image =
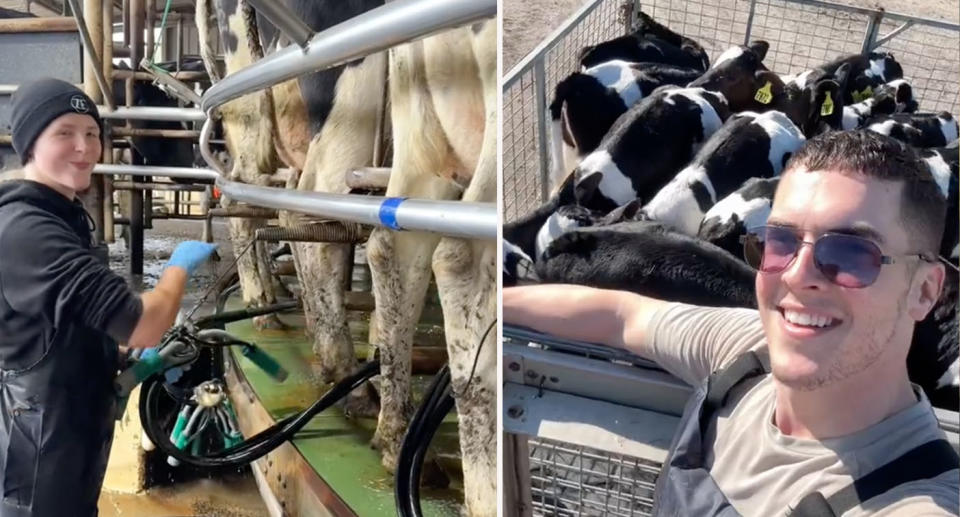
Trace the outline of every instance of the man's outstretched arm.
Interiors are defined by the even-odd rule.
[[[626,349],[649,359],[650,354],[644,345],[650,341],[645,333],[654,314],[668,302],[623,291],[605,290],[575,285],[555,284],[505,288],[502,293],[503,317],[506,323],[526,327],[558,337],[606,345]]]

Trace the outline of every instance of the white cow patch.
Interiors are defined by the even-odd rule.
[[[629,178],[617,167],[608,151],[604,150],[598,150],[585,157],[580,164],[580,169],[588,172],[581,177],[586,178],[593,174],[602,174],[602,179],[598,186],[600,193],[618,205],[624,204],[631,200],[636,199],[637,195]]]
[[[730,221],[734,214],[744,223],[744,227],[748,229],[764,225],[771,211],[771,199],[763,197],[745,200],[738,191],[719,201],[705,214],[704,220],[716,218],[722,222]]]
[[[882,79],[880,80],[885,80],[885,58],[879,58],[881,59],[869,60],[870,68],[864,71],[865,75],[869,77],[874,77]]]
[[[685,97],[694,102],[700,107],[701,115],[701,126],[703,129],[703,137],[704,141],[719,129],[722,124],[721,120],[713,107],[703,96],[706,90],[699,88],[683,88],[681,89],[673,90],[667,93],[665,100],[671,104],[674,104],[671,97],[676,95]]]
[[[728,49],[721,54],[714,63],[711,67],[711,69],[716,68],[725,61],[734,60],[743,54],[743,49],[739,46],[733,46]]]
[[[945,142],[951,142],[958,138],[958,124],[955,118],[946,118],[938,116],[938,120],[941,126],[941,130],[945,138]]]
[[[938,380],[937,383],[937,388],[942,388],[950,386],[957,387],[960,383],[960,360],[955,360]]]
[[[621,60],[614,60],[597,65],[586,70],[586,74],[594,77],[603,85],[616,91],[628,109],[630,107],[641,100],[643,95],[638,84],[637,84],[633,69],[628,62]]]
[[[800,89],[804,89],[806,87],[806,83],[809,77],[813,70],[808,70],[796,76],[797,77],[791,81],[796,84]]]
[[[848,106],[844,106],[843,110],[842,129],[847,130],[858,128],[861,123],[868,115],[872,113],[873,106],[876,102],[875,98],[870,98],[863,101]]]
[[[871,124],[868,128],[869,130],[885,135],[889,136],[892,130],[898,123],[894,120],[889,120],[879,123]]]
[[[951,258],[955,259],[960,258],[960,244],[959,244],[957,245],[956,245],[951,254]]]
[[[507,259],[510,255],[515,255],[523,259],[533,262],[530,258],[521,248],[510,242],[505,239],[501,239],[502,243],[502,253],[503,259],[502,264],[506,265]]]
[[[702,165],[688,166],[677,174],[674,179],[660,190],[648,204],[643,207],[643,211],[648,217],[666,224],[687,235],[696,236],[703,215],[690,186],[698,182],[704,185],[708,192],[712,202],[716,202],[716,192]]]
[[[536,249],[535,253],[538,260],[540,260],[552,241],[568,231],[578,228],[579,224],[576,220],[557,213],[552,213],[538,232],[536,243]]]
[[[562,137],[562,118],[551,122],[551,159],[552,171],[550,181],[550,188],[560,183],[570,169],[566,164],[570,163],[565,161],[564,147],[568,147]]]
[[[738,115],[753,117],[753,123],[762,127],[770,139],[770,147],[768,155],[768,159],[772,166],[774,175],[779,175],[783,167],[783,158],[785,154],[794,152],[804,144],[805,138],[801,131],[795,125],[784,113],[777,111],[770,111],[760,114],[749,112],[744,112]]]
[[[942,194],[946,197],[948,196],[949,185],[951,172],[949,166],[940,154],[935,153],[931,156],[923,158],[935,180],[940,188]]]

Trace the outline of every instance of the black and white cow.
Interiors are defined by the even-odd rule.
[[[763,113],[745,112],[731,116],[721,128],[709,138],[690,164],[659,192],[642,210],[647,219],[659,221],[687,235],[696,236],[705,214],[712,206],[738,189],[751,177],[767,178],[779,175],[790,156],[804,144],[805,138],[798,127],[784,114],[778,111],[770,111]]]
[[[748,231],[746,230],[764,225],[771,211],[772,202],[779,180],[779,176],[770,178],[753,178],[745,182],[741,188],[721,200],[706,213],[697,234],[698,238],[711,243],[738,257],[743,257],[743,246],[739,238]]]
[[[540,280],[549,283],[570,283],[604,288],[625,290],[666,300],[709,306],[757,307],[754,289],[755,272],[741,260],[713,245],[670,230],[662,224],[644,221],[578,229],[564,234],[553,242],[536,268]]]
[[[770,45],[764,40],[756,40],[745,46],[733,46],[722,53],[708,71],[686,86],[702,88],[723,94],[727,101],[731,112],[751,111],[760,112],[776,109],[775,100],[783,97],[785,85],[779,76],[768,69],[763,62]]]
[[[944,111],[936,114],[930,113],[901,113],[871,118],[865,124],[866,128],[872,131],[892,137],[917,147],[926,148],[945,146],[958,138],[958,122],[950,113]]]
[[[666,86],[658,90],[625,113],[613,126],[597,150],[584,158],[574,172],[575,181],[574,193],[579,204],[605,213],[638,197],[644,202],[648,201],[684,167],[703,143],[720,128],[729,115],[726,101],[722,95],[699,88],[679,88]]]
[[[868,120],[885,115],[891,115],[895,113],[914,113],[918,107],[918,103],[913,97],[913,90],[911,84],[906,79],[898,79],[877,88],[872,97],[854,104],[843,107],[843,118],[841,127],[845,130],[856,129],[864,126]]]
[[[849,74],[843,92],[843,103],[847,105],[862,101],[872,96],[875,90],[882,85],[903,77],[903,69],[891,53],[879,52],[872,52],[866,55],[860,54],[854,54],[840,57],[816,68],[826,73],[835,74],[839,68],[845,64],[850,64]]]
[[[633,63],[621,60],[614,60],[596,65],[581,72],[575,72],[556,85],[554,98],[549,107],[552,121],[551,148],[553,168],[552,177],[554,185],[571,170],[577,161],[597,148],[601,140],[616,120],[631,107],[648,95],[658,87],[665,85],[684,86],[701,75],[700,70],[659,63]]]
[[[692,68],[704,73],[709,67],[709,59],[703,47],[694,40],[681,35],[658,23],[645,13],[639,11],[637,28],[633,33],[583,48],[580,54],[580,63],[583,68],[588,68],[607,61],[620,60],[637,63],[646,62],[672,64]]]
[[[842,124],[843,110],[845,105],[842,92],[848,79],[851,65],[843,64],[834,74],[820,69],[810,70],[785,82],[783,95],[775,98],[773,108],[787,114],[808,138],[826,131],[840,129]]]
[[[957,245],[960,240],[960,223],[957,211],[960,204],[960,196],[958,196],[958,169],[960,169],[960,155],[956,141],[949,146],[929,149],[920,149],[919,153],[940,187],[947,200],[947,212],[943,238],[941,244],[940,255],[957,265],[960,260],[960,250]]]

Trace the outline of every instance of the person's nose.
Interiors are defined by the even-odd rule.
[[[782,273],[782,278],[784,282],[794,289],[823,289],[829,281],[816,266],[814,248],[813,242],[804,241],[799,244],[799,250],[791,263]]]

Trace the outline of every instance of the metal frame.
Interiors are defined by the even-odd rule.
[[[398,0],[353,18],[315,35],[304,49],[291,45],[241,70],[231,74],[205,92],[201,100],[201,109],[208,114],[226,102],[306,73],[348,62],[382,50],[444,30],[496,15],[496,2],[492,0]],[[296,211],[339,220],[382,226],[397,230],[427,231],[464,238],[496,239],[499,220],[495,203],[471,203],[292,191],[287,189],[255,186],[226,180],[226,172],[209,148],[212,120],[208,117],[203,126],[200,137],[200,151],[210,167],[221,174],[216,185],[233,199],[255,205]]]
[[[503,325],[503,399],[501,420],[504,434],[503,481],[502,495],[505,515],[582,515],[586,509],[590,515],[648,515],[647,494],[653,491],[646,477],[664,460],[684,406],[692,388],[646,360],[625,351],[604,346],[564,340],[520,327]],[[954,449],[960,450],[960,414],[934,408],[940,425]],[[624,464],[646,472],[641,479],[624,478]],[[577,476],[610,477],[609,483],[587,483]],[[538,455],[537,448],[545,447],[558,457]]]

